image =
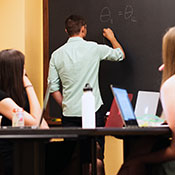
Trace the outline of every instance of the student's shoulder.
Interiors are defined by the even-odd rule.
[[[97,42],[93,41],[83,40],[83,42],[85,42],[87,44],[96,46],[99,45]]]
[[[175,75],[172,76],[166,80],[163,84],[161,88],[161,91],[168,92],[170,92],[172,89],[174,92],[175,86]]]
[[[51,60],[53,60],[57,59],[57,58],[60,54],[64,53],[64,52],[66,49],[66,44],[64,44],[64,45],[54,50],[51,55]]]
[[[94,48],[102,50],[110,49],[112,48],[108,46],[108,45],[95,42],[96,41],[85,41],[88,45],[94,47],[92,48],[96,49]]]

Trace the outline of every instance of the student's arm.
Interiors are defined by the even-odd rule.
[[[62,106],[62,99],[63,99],[62,95],[60,91],[56,91],[52,93],[51,93],[55,100],[60,106],[61,108]]]
[[[174,160],[175,158],[175,145],[170,144],[172,145],[168,147],[159,151],[151,153],[145,156],[139,158],[138,160],[144,163],[159,163],[171,160]]]
[[[138,175],[142,174],[145,175],[146,173],[145,165],[148,164],[161,163],[170,160],[174,160],[175,156],[174,147],[172,150],[171,146],[169,147],[156,152],[151,153],[141,156],[141,155],[128,161],[122,165],[122,166],[117,174],[118,175],[124,175],[133,174]]]
[[[35,92],[31,82],[30,81],[27,76],[24,76],[23,79],[24,85],[27,95],[29,101],[30,109],[30,114],[34,116],[34,118],[38,119],[37,118],[36,116],[40,116],[41,112],[41,108]]]
[[[52,54],[49,65],[48,79],[48,83],[50,83],[50,92],[53,97],[55,100],[60,106],[61,108],[62,106],[62,100],[63,98],[61,92],[59,91],[60,87],[60,78],[58,74],[56,66],[58,64],[54,63],[56,62],[55,59],[54,54]]]
[[[14,108],[20,108],[20,106],[19,106],[10,98],[6,98],[0,101],[0,113],[4,116],[8,118],[10,120],[12,120],[14,114],[13,111]],[[37,120],[32,115],[25,111],[24,112],[24,117],[25,125],[26,125],[30,126],[35,125],[37,124]]]
[[[125,54],[123,49],[119,42],[117,40],[115,36],[114,35],[113,31],[109,28],[104,28],[103,31],[103,36],[108,39],[111,43],[114,49],[116,48],[120,48],[122,51],[125,59]]]
[[[31,82],[30,81],[27,76],[24,75],[23,78],[24,87],[25,87],[27,95],[29,102],[30,110],[30,114],[35,120],[35,121],[37,125],[40,119],[41,113],[41,108],[37,97]],[[42,125],[41,127],[45,127],[47,128],[48,126],[45,120],[43,120]],[[28,124],[26,123],[25,123],[26,125]]]

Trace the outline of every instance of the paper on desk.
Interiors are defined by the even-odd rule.
[[[161,118],[157,116],[153,115],[143,115],[145,116],[136,117],[137,119],[137,123],[138,121],[139,126],[159,126],[163,124],[164,123],[164,119]]]

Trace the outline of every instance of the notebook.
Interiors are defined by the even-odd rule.
[[[22,129],[26,129],[24,128],[28,129],[32,128],[30,129],[36,129],[40,128],[42,121],[44,117],[44,114],[46,110],[50,94],[50,83],[49,83],[46,90],[44,99],[43,104],[43,106],[41,114],[39,117],[39,121],[37,125],[35,126],[21,126],[19,127],[5,126],[0,127],[3,129],[19,129],[17,128]]]
[[[137,120],[131,103],[128,97],[128,93],[127,93],[126,89],[122,89],[120,88],[114,87],[111,85],[112,92],[114,96],[114,98],[116,101],[118,108],[120,112],[120,115],[122,119],[123,123],[125,127],[132,126],[139,126],[139,124]],[[164,125],[160,125],[164,122],[163,121],[158,125],[155,126],[166,126]],[[145,125],[145,127],[148,126],[148,127],[152,126],[154,125],[150,125],[149,124]]]

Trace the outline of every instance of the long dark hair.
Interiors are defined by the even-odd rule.
[[[24,62],[24,55],[20,51],[12,49],[5,49],[7,50],[2,50],[0,53],[0,89],[5,92],[11,97],[19,106],[24,107],[25,103],[25,97],[23,81]]]

